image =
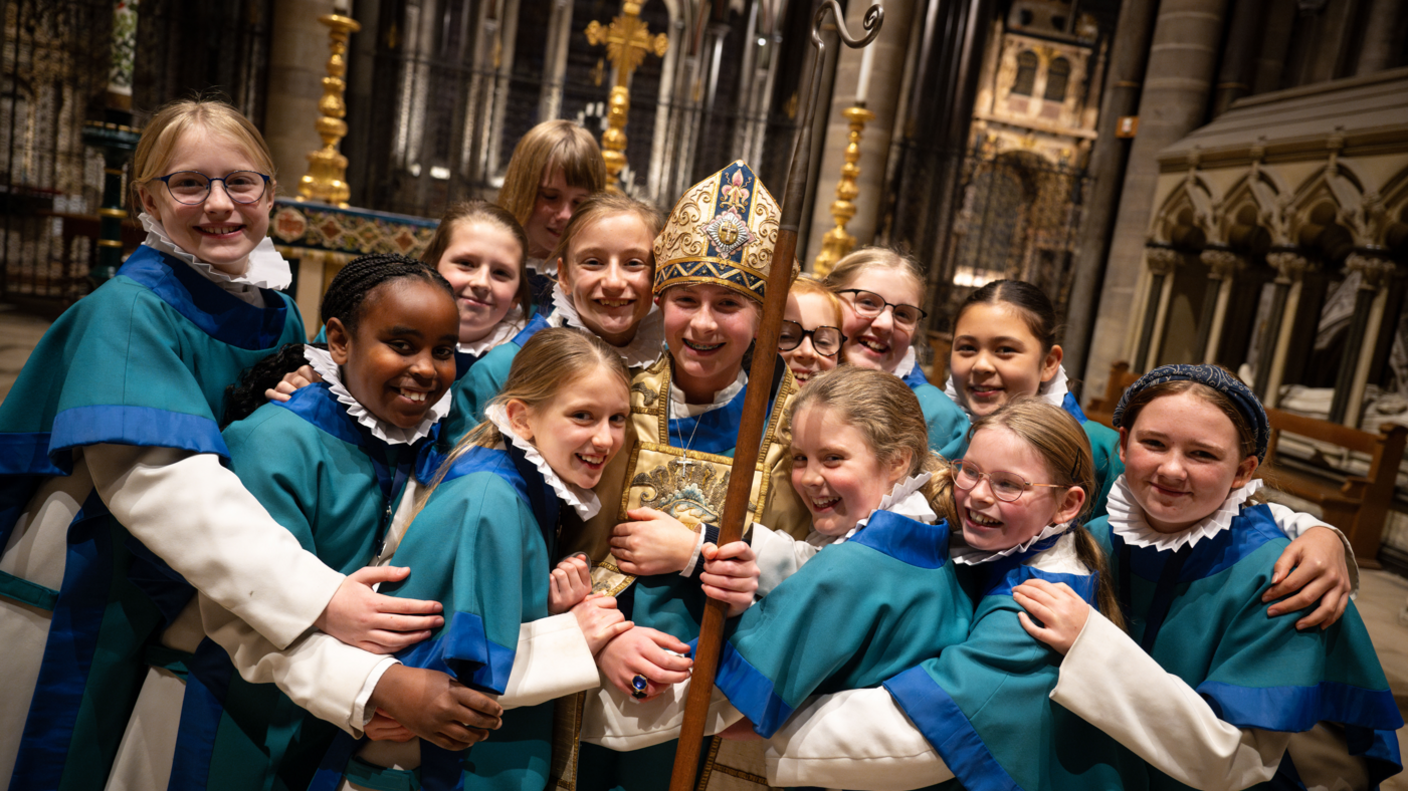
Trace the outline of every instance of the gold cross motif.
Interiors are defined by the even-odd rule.
[[[662,58],[668,48],[668,36],[663,33],[652,36],[646,24],[639,19],[640,4],[634,0],[624,0],[621,13],[607,27],[596,21],[590,22],[585,31],[590,44],[607,46],[607,58],[617,69],[617,78],[610,97],[610,105],[607,117],[609,128],[603,132],[601,145],[606,166],[608,190],[619,191],[619,175],[626,165],[626,136],[624,131],[629,113],[629,80],[632,73],[641,63],[648,52]]]

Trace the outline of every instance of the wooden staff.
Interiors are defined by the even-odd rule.
[[[742,538],[762,438],[768,419],[768,404],[781,327],[790,282],[806,188],[814,113],[821,87],[825,44],[819,32],[828,10],[835,14],[838,36],[848,47],[861,48],[875,39],[883,21],[883,8],[877,3],[868,9],[863,20],[864,37],[852,38],[845,24],[843,11],[837,0],[824,0],[814,15],[811,37],[813,50],[810,54],[800,126],[780,211],[780,224],[767,283],[762,318],[756,338],[755,350],[718,538],[719,546]],[[690,791],[694,786],[719,655],[726,612],[723,601],[709,599],[704,611],[670,786],[671,791]]]

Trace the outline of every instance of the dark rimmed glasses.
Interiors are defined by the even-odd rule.
[[[1029,489],[1034,487],[1067,489],[1072,487],[1067,485],[1035,483],[1025,480],[1014,474],[1002,471],[990,473],[984,472],[973,462],[960,459],[952,463],[955,485],[966,491],[973,489],[982,478],[988,478],[989,487],[995,498],[1005,502],[1015,502]]]
[[[836,292],[841,295],[849,295],[848,302],[859,317],[871,319],[877,317],[888,307],[892,309],[895,323],[901,327],[912,328],[923,318],[927,316],[927,312],[916,306],[905,304],[890,303],[876,293],[861,289],[846,289]]]
[[[780,351],[790,351],[799,347],[804,339],[810,337],[813,348],[817,354],[826,357],[834,357],[840,350],[846,339],[839,328],[823,325],[811,330],[805,330],[795,321],[783,320],[778,344]]]
[[[252,204],[258,202],[266,192],[270,176],[252,171],[234,171],[223,177],[210,177],[195,171],[182,171],[153,179],[164,183],[173,199],[184,205],[199,205],[207,199],[215,181],[222,182],[226,193],[232,201],[242,204]]]

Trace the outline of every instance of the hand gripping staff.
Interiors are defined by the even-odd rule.
[[[883,8],[878,3],[868,8],[863,21],[864,36],[856,39],[847,29],[842,8],[836,0],[824,0],[814,15],[811,36],[813,49],[808,60],[800,126],[781,207],[781,219],[766,290],[762,319],[755,346],[761,352],[754,355],[748,382],[763,384],[771,381],[777,357],[776,351],[796,252],[798,230],[806,191],[813,119],[822,84],[822,69],[825,45],[819,31],[828,11],[835,15],[838,36],[849,48],[863,48],[877,37],[883,20]],[[694,786],[709,705],[720,652],[725,613],[724,602],[710,599],[704,612],[671,781],[670,791],[690,791]],[[751,484],[767,419],[769,388],[765,386],[748,387],[720,528],[719,545],[741,539],[748,507]]]

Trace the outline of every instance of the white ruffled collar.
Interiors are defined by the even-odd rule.
[[[600,500],[592,490],[578,487],[562,480],[532,443],[519,437],[512,427],[503,405],[491,403],[485,410],[484,416],[498,428],[503,437],[524,453],[527,460],[532,463],[561,500],[571,506],[583,521],[593,518],[600,510]]]
[[[1063,366],[1060,366],[1051,380],[1040,385],[1035,397],[1044,402],[1059,407],[1064,407],[1064,400],[1068,392],[1068,378]],[[946,382],[944,392],[954,403],[959,405],[971,419],[972,415],[965,398],[961,400],[951,373]]]
[[[957,539],[951,545],[950,556],[955,563],[965,565],[979,565],[1025,552],[1033,546],[1050,537],[1065,533],[1073,523],[1069,521],[1063,523],[1048,525],[1034,537],[1013,547],[998,551],[979,550],[968,545],[962,540],[961,529],[952,535]]]
[[[334,362],[329,351],[305,344],[304,351],[305,359],[329,386],[336,399],[346,407],[348,414],[361,425],[369,429],[375,437],[391,445],[405,444],[410,445],[429,435],[433,427],[451,409],[452,393],[448,388],[442,397],[428,410],[425,418],[414,429],[402,429],[376,417],[347,390],[341,379],[340,367]]]
[[[525,265],[528,270],[540,275],[552,278],[556,278],[558,273],[558,267],[555,259],[551,261],[529,257],[525,257]]]
[[[272,239],[266,236],[249,254],[245,270],[240,276],[232,276],[215,268],[212,264],[200,260],[194,255],[175,245],[159,221],[147,213],[141,213],[138,217],[148,234],[144,244],[183,261],[212,282],[230,282],[260,288],[282,290],[288,287],[293,278],[288,262],[275,250]]]
[[[677,386],[672,379],[669,386],[670,414],[675,419],[691,417],[699,415],[721,408],[729,403],[747,385],[747,371],[740,369],[735,381],[716,393],[711,403],[705,404],[687,404],[685,392]]]
[[[614,346],[627,368],[649,367],[657,362],[665,350],[663,316],[659,308],[652,302],[650,310],[638,325],[635,336],[624,346]],[[584,331],[591,332],[583,323],[569,295],[564,292],[559,284],[554,284],[552,294],[554,310],[548,321],[552,326],[570,326]]]
[[[909,376],[913,371],[917,363],[917,355],[915,347],[912,345],[907,348],[906,353],[897,364],[893,372],[895,376],[897,376],[903,379]]]
[[[462,353],[471,354],[477,358],[514,337],[525,325],[524,313],[522,307],[514,307],[505,316],[491,331],[479,340],[467,343],[457,343],[457,350]]]
[[[857,521],[856,525],[844,535],[831,540],[831,544],[839,544],[844,542],[868,525],[870,518],[879,511],[888,511],[927,524],[933,524],[938,518],[921,489],[932,477],[931,472],[922,472],[917,475],[901,480],[882,499],[874,511]],[[823,536],[829,540],[830,536]]]
[[[1229,528],[1233,519],[1240,514],[1243,504],[1262,487],[1263,481],[1258,478],[1231,492],[1215,512],[1191,527],[1177,533],[1161,533],[1146,522],[1144,510],[1138,504],[1123,474],[1113,484],[1107,500],[1108,520],[1111,530],[1132,547],[1153,547],[1160,551],[1175,551],[1185,546],[1194,546],[1200,541],[1211,538]]]

